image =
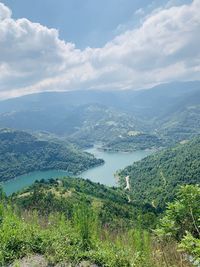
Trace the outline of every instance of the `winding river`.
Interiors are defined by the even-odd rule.
[[[152,151],[137,151],[129,153],[117,152],[106,152],[98,149],[98,147],[94,147],[85,151],[94,154],[98,158],[104,158],[105,164],[88,170],[84,172],[79,176],[85,179],[89,179],[92,181],[101,183],[110,186],[116,185],[116,179],[113,177],[117,170],[121,169],[133,163],[134,162],[139,160],[152,153]],[[37,180],[55,178],[60,178],[68,175],[67,171],[52,170],[47,171],[37,171],[27,174],[19,176],[2,184],[2,186],[7,195],[9,195],[22,189],[32,184]]]

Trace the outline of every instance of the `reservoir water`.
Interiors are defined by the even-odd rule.
[[[116,171],[125,167],[133,163],[134,162],[139,160],[152,153],[152,151],[137,151],[129,153],[117,152],[107,152],[99,150],[97,147],[94,147],[85,151],[94,154],[98,158],[104,158],[105,164],[91,169],[82,173],[79,176],[85,179],[89,179],[92,181],[111,186],[116,185],[116,181],[114,175]],[[9,195],[22,189],[32,184],[37,180],[45,179],[46,180],[52,178],[61,178],[68,175],[67,171],[55,170],[51,170],[47,171],[37,171],[27,174],[19,176],[2,184],[2,186],[7,195]]]
[[[103,158],[105,162],[103,165],[90,169],[82,173],[81,176],[82,177],[86,179],[90,179],[90,180],[95,182],[99,182],[106,185],[112,186],[116,185],[116,180],[114,176],[114,175],[118,170],[122,169],[136,161],[140,160],[148,155],[152,154],[152,151],[148,150],[149,151],[145,151],[125,152],[106,152],[101,150],[97,150],[99,149],[95,147],[91,148],[86,151],[88,152],[95,155],[95,157],[99,158]]]
[[[68,176],[68,173],[65,171],[53,170],[50,170],[46,171],[37,171],[26,174],[19,176],[14,179],[7,181],[6,182],[2,184],[3,189],[6,194],[9,195],[31,185],[32,184],[37,180],[39,180],[43,179],[47,180],[51,178],[61,178],[65,176]]]

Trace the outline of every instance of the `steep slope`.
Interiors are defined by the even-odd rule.
[[[2,129],[0,132],[0,181],[4,181],[25,173],[37,170],[60,169],[66,170],[71,173],[75,174],[88,169],[89,168],[103,163],[103,160],[94,158],[94,156],[90,154],[82,152],[76,149],[68,144],[62,144],[54,142],[44,141],[38,139],[29,133],[7,129]]]
[[[79,178],[70,178],[66,177],[61,180],[57,180],[41,181],[35,183],[31,186],[21,192],[18,193],[11,196],[12,201],[19,207],[26,210],[37,210],[42,215],[46,215],[56,211],[65,214],[68,218],[72,217],[73,209],[78,205],[85,202],[88,207],[94,207],[98,212],[103,224],[112,224],[112,227],[117,228],[122,223],[131,225],[137,222],[132,220],[139,214],[139,209],[143,210],[144,214],[147,212],[154,212],[154,207],[148,210],[141,206],[137,207],[130,204],[129,205],[126,193],[118,188],[111,188],[103,185]]]
[[[200,183],[200,137],[197,137],[192,140],[184,144],[180,144],[172,148],[159,152],[147,157],[140,161],[133,164],[134,165],[129,166],[120,172],[120,182],[122,186],[125,186],[125,177],[129,175],[131,192],[131,197],[134,201],[143,202],[147,202],[151,203],[155,206],[161,207],[165,206],[166,202],[172,200],[176,191],[178,186],[186,184],[196,184]]]

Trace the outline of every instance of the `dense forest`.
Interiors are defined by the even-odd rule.
[[[132,165],[127,167],[119,173],[121,185],[125,187],[125,177],[129,175],[131,191],[130,192],[132,201],[141,202],[148,202],[157,207],[163,208],[167,202],[173,199],[178,186],[188,184],[196,184],[200,183],[200,166],[199,162],[200,158],[200,137],[197,137],[188,142],[180,144],[174,147],[155,153]]]
[[[68,144],[63,144],[56,142],[51,142],[43,140],[40,140],[28,133],[22,131],[18,131],[7,129],[2,129],[0,132],[0,181],[4,181],[15,177],[19,175],[34,171],[41,170],[59,169],[65,170],[72,174],[77,174],[92,167],[102,164],[104,160],[97,159],[92,155],[88,153],[83,152],[79,150],[73,146]]]

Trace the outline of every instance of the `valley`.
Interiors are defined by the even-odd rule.
[[[42,171],[45,178],[52,178],[61,177],[61,173],[71,175],[81,175],[86,179],[112,186],[116,185],[114,174],[120,170],[122,174],[126,175],[123,169],[134,162],[154,152],[156,157],[158,151],[175,146],[179,143],[184,143],[200,134],[199,90],[200,81],[163,84],[150,89],[135,91],[83,91],[59,93],[50,93],[36,94],[0,101],[0,157],[1,161],[0,172],[0,181],[6,181],[18,177],[14,182],[7,182],[7,188],[22,188],[23,184],[30,185],[30,181],[37,180],[37,175],[41,176]],[[139,185],[139,192],[143,188]],[[12,189],[7,191],[13,193]],[[100,147],[95,146],[100,143]]]
[[[184,256],[186,251],[197,262],[199,255],[193,248],[190,241],[198,248],[199,241],[198,234],[199,228],[196,222],[200,217],[199,205],[200,149],[200,133],[199,90],[200,82],[187,82],[161,85],[151,89],[136,91],[85,92],[51,93],[36,94],[8,100],[0,101],[0,180],[1,184],[0,195],[0,264],[28,262],[27,256],[38,257],[44,262],[44,266],[69,263],[76,267],[79,262],[91,266],[125,267],[135,266],[140,267],[161,267],[166,266],[191,267],[191,263]],[[16,249],[8,244],[13,237]],[[14,234],[12,228],[13,223],[17,229]]]
[[[200,267],[200,0],[84,0],[0,0],[0,267]]]
[[[84,151],[95,156],[95,158],[101,159],[105,162],[98,166],[94,167],[90,167],[90,169],[82,172],[78,175],[83,178],[88,179],[95,182],[109,186],[118,186],[118,182],[116,176],[115,178],[115,173],[121,169],[134,162],[139,160],[154,152],[152,151],[137,151],[129,153],[121,153],[117,152],[113,153],[105,152],[102,150],[98,149],[98,146]],[[11,194],[21,190],[26,187],[30,186],[32,184],[36,181],[44,179],[45,180],[51,179],[62,178],[66,176],[74,176],[76,175],[63,170],[52,169],[52,170],[37,171],[22,175],[16,177],[1,184],[2,188],[7,195],[11,195]]]

